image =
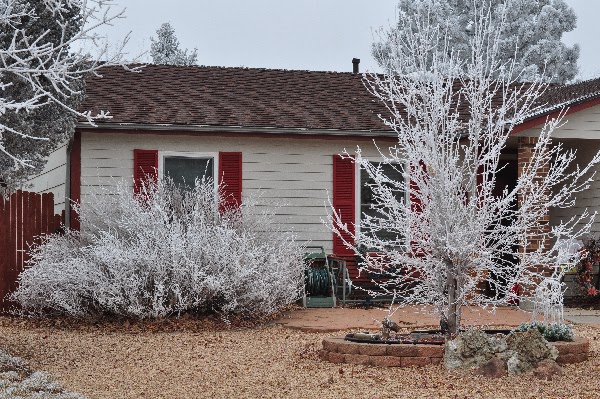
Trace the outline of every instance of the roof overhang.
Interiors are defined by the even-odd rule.
[[[532,116],[513,128],[512,134],[516,134],[531,128],[545,124],[547,120],[550,120],[558,117],[562,113],[564,116],[576,113],[586,109],[600,104],[600,93],[589,97],[556,106],[549,110],[544,111],[543,113]]]
[[[396,133],[392,131],[349,130],[329,129],[293,128],[256,127],[236,126],[191,125],[169,124],[152,124],[97,122],[93,125],[82,122],[78,122],[76,128],[82,130],[107,130],[134,131],[168,132],[229,133],[249,135],[258,134],[262,135],[285,136],[293,135],[306,136],[325,136],[344,137],[346,136],[357,137],[357,136],[379,138],[383,137],[388,138],[397,138]]]

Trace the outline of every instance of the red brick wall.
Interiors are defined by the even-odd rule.
[[[525,248],[520,248],[521,251],[534,251],[542,247],[547,249],[551,246],[546,233],[550,232],[550,216],[548,211],[539,222],[541,223],[540,228],[530,231],[528,242]],[[519,137],[518,142],[518,173],[520,177],[524,169],[531,159],[533,154],[534,148],[538,139],[535,137]],[[538,176],[545,176],[549,171],[547,165],[536,172]],[[520,193],[518,202],[520,208],[522,200],[522,196]]]

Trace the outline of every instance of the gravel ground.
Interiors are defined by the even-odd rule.
[[[514,376],[489,381],[470,372],[447,371],[440,366],[430,366],[423,368],[400,369],[331,364],[320,361],[317,356],[322,338],[333,334],[306,333],[273,325],[256,328],[218,330],[219,326],[208,326],[203,322],[185,321],[159,325],[150,323],[117,323],[80,326],[62,322],[44,323],[0,317],[0,347],[28,360],[32,368],[50,373],[65,387],[93,398],[347,398],[573,398],[600,398],[600,329],[578,325],[575,332],[591,339],[591,358],[586,363],[565,366],[565,375],[550,382],[536,380],[532,375]]]

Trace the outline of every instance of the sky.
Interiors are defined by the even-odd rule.
[[[150,49],[150,37],[156,37],[156,31],[164,21],[171,23],[182,48],[198,49],[198,64],[214,66],[320,70],[345,72],[352,70],[351,58],[360,58],[360,71],[379,71],[377,65],[369,52],[378,30],[394,23],[397,0],[174,0],[165,1],[145,0],[121,0],[116,4],[125,9],[126,18],[116,21],[114,25],[104,30],[110,41],[116,43],[131,31],[130,41],[127,50],[131,57]],[[600,76],[600,53],[598,49],[600,0],[566,0],[578,15],[578,25],[575,31],[565,34],[563,41],[568,44],[579,43],[581,49],[579,80]],[[147,54],[144,61],[151,61]]]

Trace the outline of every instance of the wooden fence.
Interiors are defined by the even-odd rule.
[[[6,312],[13,304],[6,300],[6,296],[15,290],[18,276],[29,260],[28,252],[30,245],[40,240],[39,236],[59,231],[64,221],[64,210],[61,215],[54,215],[54,197],[52,193],[39,194],[31,192],[17,191],[7,199],[0,197],[0,311]]]

